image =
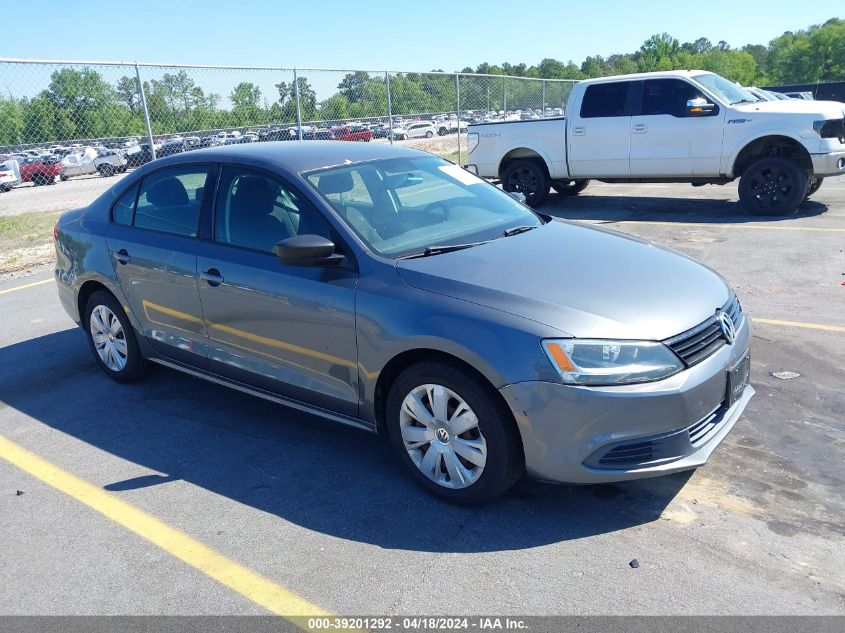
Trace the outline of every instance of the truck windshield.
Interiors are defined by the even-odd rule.
[[[746,89],[716,74],[710,73],[693,76],[692,79],[730,104],[747,103],[757,102],[762,100]]]
[[[326,199],[345,223],[376,253],[391,258],[422,254],[433,254],[466,247],[514,234],[513,229],[527,230],[542,225],[543,220],[506,193],[458,166],[435,157],[386,159],[311,172],[306,175],[310,185]]]

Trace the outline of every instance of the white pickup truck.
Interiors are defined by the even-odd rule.
[[[704,71],[670,71],[601,78],[579,82],[573,88],[563,117],[528,121],[471,124],[468,130],[468,168],[483,177],[500,180],[505,190],[522,192],[533,207],[543,202],[551,187],[563,195],[573,195],[584,189],[591,178],[606,182],[687,182],[693,185],[725,184],[739,177],[739,197],[744,207],[757,215],[781,215],[795,212],[801,203],[818,189],[824,177],[845,174],[845,103],[818,101],[762,101],[743,88],[719,75]]]

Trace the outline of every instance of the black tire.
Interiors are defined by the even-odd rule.
[[[114,175],[114,169],[112,165],[108,164],[103,164],[98,166],[98,170],[102,177],[110,177]]]
[[[42,186],[47,185],[48,181],[47,177],[43,174],[39,172],[32,175],[31,180],[34,186]]]
[[[550,185],[548,175],[542,164],[538,160],[524,159],[512,161],[505,169],[501,179],[503,189],[507,192],[519,191],[526,196],[526,204],[531,207],[535,207],[542,203],[548,195]]]
[[[819,190],[824,180],[824,177],[814,177],[809,180],[808,189],[805,199],[811,196]]]
[[[69,176],[63,174],[61,175],[60,176],[60,180],[63,182],[67,181],[69,178]]]
[[[436,361],[423,361],[404,370],[395,380],[388,395],[386,410],[386,427],[388,439],[394,454],[414,479],[428,491],[450,502],[463,505],[478,505],[486,503],[502,495],[521,477],[525,470],[523,450],[519,433],[511,412],[499,398],[491,386],[482,379],[456,364]],[[461,397],[475,414],[479,421],[479,430],[483,434],[487,447],[486,464],[475,482],[463,488],[449,488],[432,481],[417,467],[406,448],[401,435],[400,422],[400,412],[404,399],[413,389],[426,384],[442,385]]]
[[[431,138],[434,136],[433,132],[429,130],[429,131],[426,132],[425,137],[430,139]]]
[[[551,187],[560,195],[565,196],[575,196],[584,190],[588,185],[590,181],[587,179],[581,179],[579,180],[560,180],[552,181]]]
[[[739,196],[743,207],[753,214],[765,216],[783,216],[795,213],[807,194],[808,188],[808,173],[794,162],[788,159],[777,157],[764,157],[758,159],[747,168],[740,179],[739,188]]]
[[[106,291],[100,290],[93,293],[88,300],[85,307],[82,324],[88,340],[91,351],[97,363],[106,374],[115,381],[122,383],[128,383],[140,381],[148,374],[149,367],[140,350],[133,327],[121,305],[112,294]],[[112,369],[102,360],[95,346],[91,325],[92,312],[100,306],[105,306],[116,317],[120,324],[127,350],[125,366],[119,370]]]
[[[445,136],[448,132],[448,130],[444,127],[442,127],[438,129],[438,135],[441,136]]]

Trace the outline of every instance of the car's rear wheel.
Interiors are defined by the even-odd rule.
[[[47,184],[47,178],[44,174],[40,173],[35,173],[37,174],[32,175],[31,180],[34,186],[42,186]]]
[[[557,180],[552,182],[552,188],[559,194],[565,196],[575,196],[586,188],[590,181],[587,179],[580,179],[576,180]]]
[[[434,136],[433,132],[429,130],[429,131],[426,132],[425,137],[430,139],[431,138]]]
[[[114,175],[114,169],[112,165],[108,164],[103,164],[98,166],[98,170],[103,177],[110,177]]]
[[[142,379],[146,376],[148,367],[146,361],[143,357],[136,339],[134,330],[125,312],[115,297],[108,292],[100,290],[93,293],[86,303],[83,322],[91,350],[97,362],[106,374],[116,381],[124,383],[134,382]]]
[[[811,196],[819,190],[823,182],[824,178],[822,177],[814,177],[809,182],[808,190],[805,198],[809,198]]]
[[[549,180],[545,170],[538,161],[527,159],[520,159],[512,162],[505,169],[501,179],[503,188],[507,192],[520,192],[524,194],[528,205],[534,207],[542,203],[549,194]]]
[[[390,389],[386,410],[387,433],[394,453],[415,480],[428,490],[451,502],[470,505],[485,503],[503,494],[524,473],[524,459],[519,434],[511,413],[489,385],[470,372],[456,365],[431,361],[411,366],[400,374]]]
[[[807,194],[808,188],[808,173],[792,160],[776,157],[765,157],[757,160],[748,167],[740,179],[739,190],[740,201],[747,210],[756,215],[779,216],[795,213]]]

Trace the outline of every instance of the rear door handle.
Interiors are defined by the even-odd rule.
[[[221,274],[219,270],[215,268],[211,268],[208,270],[200,273],[200,277],[206,281],[210,286],[215,287],[219,286],[220,284],[224,282],[224,278]]]
[[[582,136],[586,134],[586,129],[583,127],[578,126],[580,127],[574,127],[573,130],[573,134],[576,135]]]
[[[113,251],[113,255],[118,262],[123,265],[127,264],[132,260],[126,249],[121,249],[117,251]]]
[[[633,132],[636,133],[646,133],[647,131],[647,124],[643,123],[633,124]]]

